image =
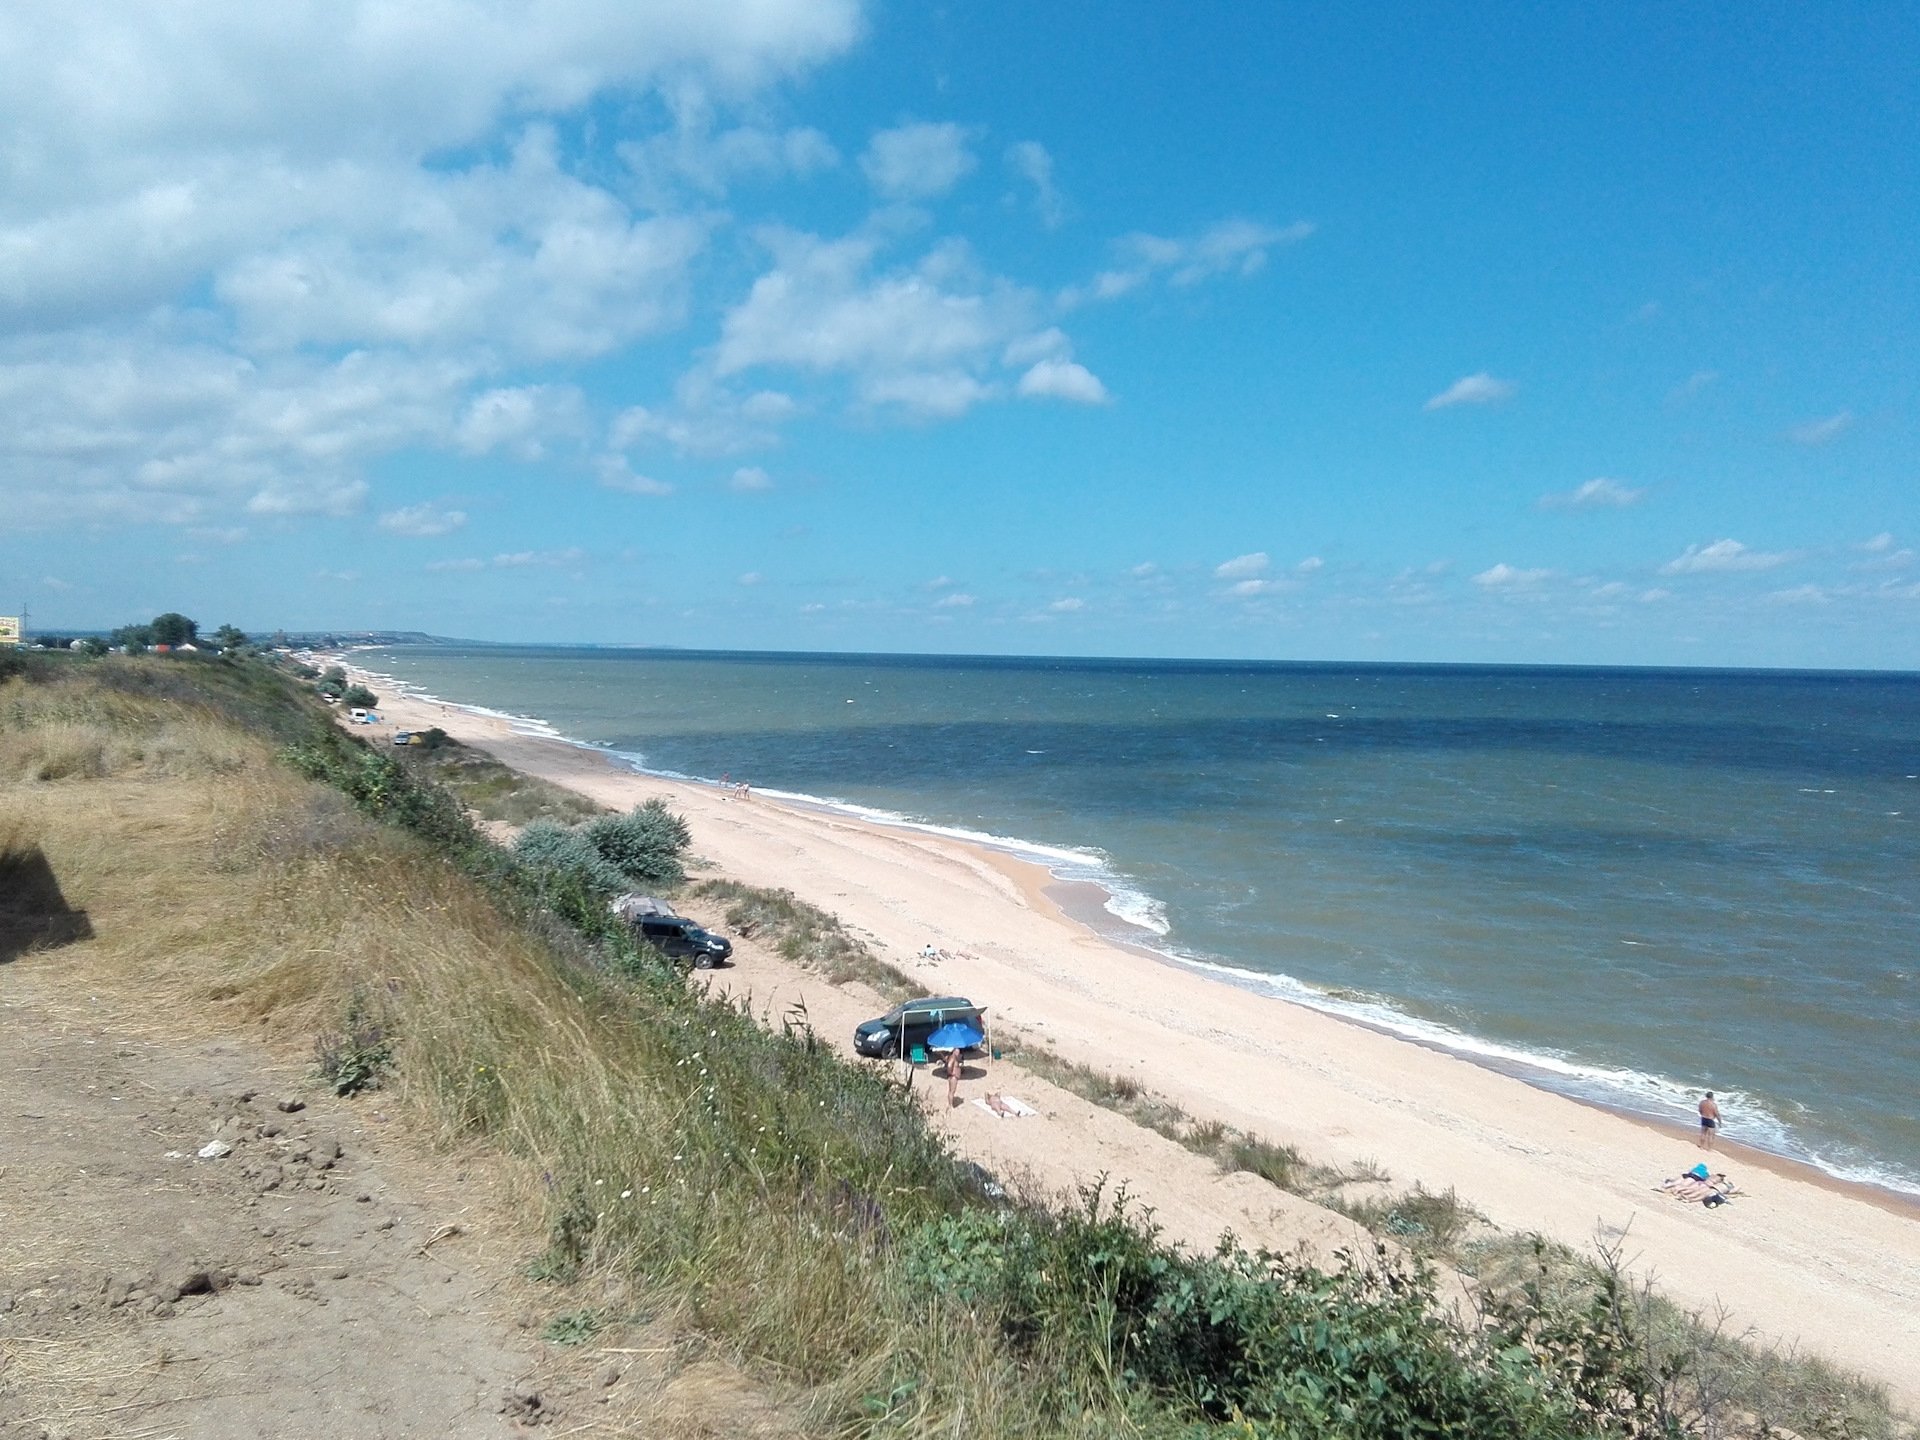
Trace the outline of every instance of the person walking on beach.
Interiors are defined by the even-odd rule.
[[[1698,1147],[1710,1151],[1714,1150],[1717,1130],[1720,1124],[1720,1109],[1712,1091],[1706,1091],[1698,1105],[1699,1123]]]

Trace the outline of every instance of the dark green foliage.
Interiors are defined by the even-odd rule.
[[[686,821],[671,811],[662,799],[654,798],[624,814],[603,816],[586,823],[576,831],[605,862],[634,882],[651,885],[677,885],[684,877],[683,856],[692,839]]]
[[[149,635],[149,643],[176,646],[192,642],[197,638],[197,623],[188,617],[177,612],[166,612],[156,617],[147,628]]]
[[[341,696],[342,703],[350,707],[373,708],[378,705],[378,696],[365,686],[355,684],[345,689]]]
[[[545,873],[553,884],[576,881],[607,900],[624,887],[627,878],[618,868],[608,862],[580,830],[541,820],[527,826],[514,841],[514,856],[527,868]]]
[[[383,1076],[392,1064],[392,1047],[384,1026],[372,1016],[363,997],[356,994],[350,1002],[340,1031],[321,1035],[316,1042],[316,1059],[320,1075],[339,1096],[349,1096],[379,1087]]]
[[[1199,1418],[1251,1422],[1253,1434],[1326,1437],[1449,1436],[1553,1437],[1603,1432],[1602,1414],[1618,1417],[1641,1377],[1613,1363],[1620,1351],[1602,1342],[1607,1316],[1562,1333],[1468,1332],[1443,1315],[1426,1272],[1400,1269],[1384,1253],[1330,1275],[1282,1255],[1250,1254],[1226,1242],[1212,1258],[1184,1257],[1161,1244],[1150,1218],[1130,1213],[1124,1194],[1108,1203],[1095,1187],[1074,1213],[968,1211],[940,1217],[910,1234],[901,1258],[913,1281],[994,1318],[1015,1350],[1056,1363],[1075,1388],[1073,1408],[1143,1390]],[[1592,1355],[1622,1392],[1597,1411],[1590,1390],[1567,1382],[1582,1373]]]
[[[324,723],[305,742],[289,747],[283,754],[288,764],[310,778],[323,781],[346,793],[364,813],[396,823],[420,836],[462,853],[484,844],[459,804],[441,788],[417,777],[391,755],[374,749]]]
[[[217,645],[224,649],[232,650],[246,646],[249,642],[249,637],[242,631],[230,624],[223,624],[214,633],[212,638]]]

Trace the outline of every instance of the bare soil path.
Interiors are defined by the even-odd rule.
[[[34,953],[0,967],[0,1436],[10,1440],[250,1440],[254,1437],[497,1437],[527,1433],[687,1435],[776,1433],[788,1427],[749,1387],[660,1327],[596,1336],[591,1345],[564,1349],[539,1339],[551,1311],[579,1300],[530,1286],[521,1270],[540,1240],[514,1228],[479,1157],[470,1165],[426,1155],[374,1095],[341,1101],[313,1082],[310,1067],[276,1058],[251,1038],[180,1038],[109,996],[89,997],[69,951]]]

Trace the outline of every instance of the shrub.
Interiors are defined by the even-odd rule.
[[[347,688],[341,696],[342,702],[348,706],[370,709],[378,705],[378,698],[376,694],[364,686],[356,684]]]
[[[623,815],[607,815],[588,822],[577,831],[605,862],[635,882],[666,885],[677,884],[685,875],[682,858],[692,838],[685,820],[671,811],[657,796]]]
[[[574,884],[608,897],[626,886],[626,874],[607,861],[580,830],[545,821],[528,825],[514,841],[514,855],[528,869],[540,873],[548,886]]]

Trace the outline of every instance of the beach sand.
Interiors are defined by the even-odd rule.
[[[1725,1143],[1710,1163],[1733,1174],[1744,1194],[1718,1210],[1675,1202],[1653,1188],[1703,1158],[1689,1129],[1661,1127],[1549,1093],[1477,1064],[1280,1000],[1246,992],[1105,940],[1071,918],[1046,871],[979,846],[708,786],[642,777],[589,749],[515,732],[503,719],[390,696],[371,738],[434,725],[514,766],[622,809],[659,794],[689,819],[696,852],[718,875],[785,890],[829,911],[932,993],[964,994],[989,1007],[999,1035],[1019,1034],[1069,1059],[1130,1078],[1194,1116],[1235,1126],[1334,1166],[1374,1161],[1402,1188],[1453,1189],[1500,1228],[1539,1233],[1590,1254],[1598,1241],[1618,1245],[1630,1268],[1689,1309],[1727,1312],[1730,1331],[1818,1353],[1885,1383],[1903,1408],[1920,1410],[1920,1207]],[[1020,1073],[1010,1062],[980,1062],[961,1086],[963,1101],[993,1090],[1018,1094],[1042,1113],[1005,1121],[970,1103],[946,1113],[943,1083],[925,1073],[916,1082],[961,1152],[1055,1192],[1107,1176],[1153,1209],[1172,1240],[1205,1249],[1224,1228],[1246,1243],[1319,1255],[1371,1242],[1351,1222],[1245,1174],[1229,1175],[1157,1134]],[[714,982],[776,1018],[798,999],[820,1034],[846,1047],[852,1024],[877,1012],[858,986],[835,988],[748,943]],[[943,953],[936,963],[918,958],[928,943]]]

